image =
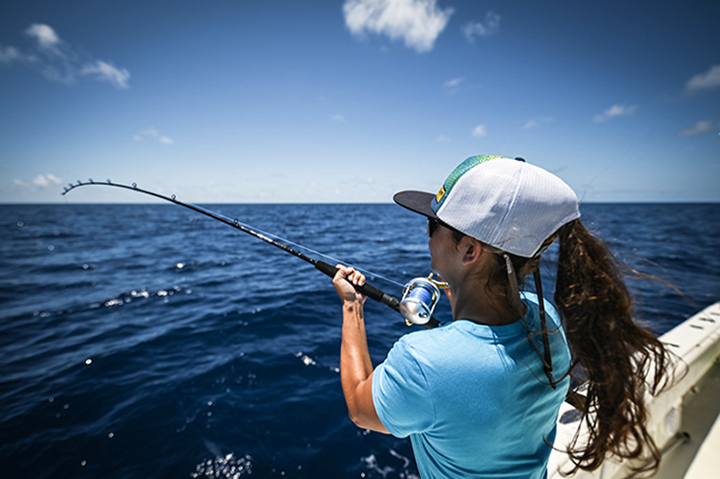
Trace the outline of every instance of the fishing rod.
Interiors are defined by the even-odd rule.
[[[441,283],[429,278],[415,278],[403,287],[403,296],[400,300],[367,283],[361,286],[353,285],[356,290],[369,298],[386,305],[391,309],[402,314],[408,325],[417,324],[429,328],[437,326],[439,321],[432,317],[432,312],[440,297],[439,287],[445,286]],[[178,200],[176,195],[166,196],[162,194],[140,188],[134,182],[130,185],[115,183],[110,180],[103,182],[97,182],[90,179],[86,182],[78,181],[74,184],[70,183],[63,191],[63,196],[74,189],[85,186],[107,186],[125,189],[157,198],[179,205],[214,219],[259,239],[288,253],[312,265],[319,271],[332,278],[337,272],[338,268],[323,261],[312,258],[288,246],[253,229],[246,224],[240,223],[237,218],[231,219],[220,214],[196,205]]]

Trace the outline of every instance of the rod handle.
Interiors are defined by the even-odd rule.
[[[354,286],[357,291],[376,301],[386,305],[395,311],[399,311],[400,300],[387,294],[375,287],[367,283],[362,286]],[[338,269],[334,266],[322,261],[316,261],[314,265],[316,269],[330,277],[334,277]]]

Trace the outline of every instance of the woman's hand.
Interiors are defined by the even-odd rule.
[[[353,285],[359,286],[363,286],[366,280],[365,276],[351,267],[347,267],[339,264],[337,266],[337,272],[332,281],[334,287],[343,302],[359,302],[360,304],[364,304],[366,296],[356,291]]]

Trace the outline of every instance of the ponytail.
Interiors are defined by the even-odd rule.
[[[581,408],[582,419],[588,430],[588,442],[580,441],[579,431],[572,440],[567,451],[574,465],[570,475],[579,469],[593,470],[599,467],[608,453],[627,460],[651,455],[655,462],[650,468],[657,468],[660,458],[659,450],[646,429],[647,408],[644,402],[645,393],[657,394],[666,384],[665,370],[669,362],[668,353],[662,344],[653,334],[639,326],[632,319],[632,296],[622,278],[619,266],[603,242],[588,232],[579,220],[574,220],[559,229],[559,254],[555,302],[564,324],[571,353],[576,365],[573,375],[587,381],[587,395]]]

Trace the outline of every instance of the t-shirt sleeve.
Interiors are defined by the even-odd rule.
[[[414,354],[411,345],[402,337],[390,351],[386,360],[375,369],[373,375],[372,390],[373,402],[378,416],[383,424],[393,436],[402,438],[414,433],[419,433],[425,431],[433,424],[435,417],[435,412],[430,389],[423,371]]]

